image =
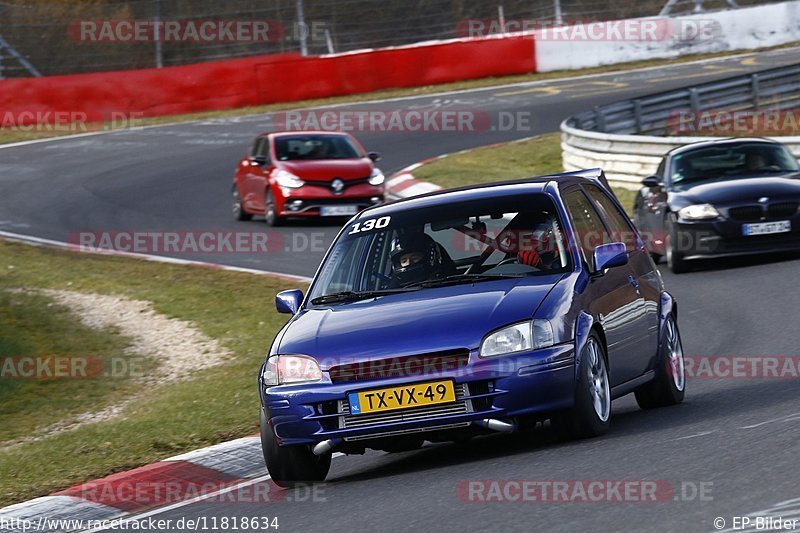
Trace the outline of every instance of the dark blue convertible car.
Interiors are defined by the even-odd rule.
[[[546,421],[564,438],[601,436],[608,428],[612,400],[633,391],[642,409],[681,403],[685,386],[683,355],[677,324],[677,309],[641,239],[598,169],[438,192],[367,209],[347,223],[327,253],[305,297],[299,290],[281,292],[276,298],[277,310],[294,315],[276,337],[259,374],[262,445],[268,469],[275,482],[282,485],[325,480],[333,452],[362,453],[367,449],[398,451],[417,448],[427,441],[456,441],[491,432],[508,432]]]

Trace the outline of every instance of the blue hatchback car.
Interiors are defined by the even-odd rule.
[[[601,171],[593,170],[443,191],[367,209],[349,221],[329,249],[305,297],[299,290],[281,292],[276,298],[278,311],[294,315],[278,334],[258,375],[261,406],[261,437],[266,464],[274,482],[284,485],[325,480],[333,452],[362,453],[367,449],[400,451],[418,448],[426,441],[456,441],[491,432],[509,432],[547,420],[565,438],[593,437],[608,431],[612,400],[633,391],[640,406],[647,409],[682,402],[685,386],[683,352],[677,324],[677,308],[637,231],[611,191]]]

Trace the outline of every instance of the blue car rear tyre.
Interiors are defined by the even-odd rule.
[[[659,358],[656,368],[656,374],[655,378],[635,391],[635,395],[638,405],[643,409],[649,409],[674,405],[682,402],[684,398],[686,381],[685,375],[684,358],[682,344],[677,324],[673,316],[669,316],[665,323]]]

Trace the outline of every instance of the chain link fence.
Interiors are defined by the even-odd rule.
[[[502,20],[513,30],[522,21],[582,22],[658,15],[665,8],[666,0],[499,0],[495,3],[470,0],[225,0],[0,0],[0,78],[55,75],[179,65],[257,55],[293,52],[316,54],[409,44],[422,41],[468,36],[470,21],[483,21],[486,32],[498,32],[497,20]],[[700,10],[731,9],[731,0],[678,0],[669,8],[672,15]],[[774,2],[760,0],[736,0],[740,7]]]

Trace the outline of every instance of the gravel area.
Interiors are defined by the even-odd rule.
[[[129,355],[151,358],[156,363],[155,368],[144,376],[134,378],[147,388],[143,390],[151,391],[153,386],[161,386],[185,379],[194,372],[221,364],[233,354],[217,341],[207,336],[189,322],[167,317],[154,311],[150,302],[115,296],[59,290],[13,289],[10,292],[26,292],[45,295],[51,298],[58,304],[68,308],[79,317],[84,324],[93,329],[111,329],[132,340],[126,351]],[[28,437],[2,443],[1,450],[24,443],[36,441],[89,424],[105,421],[123,415],[126,406],[139,401],[147,393],[141,392],[99,410],[83,413],[43,428]]]

